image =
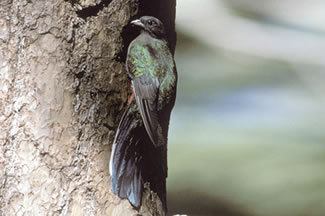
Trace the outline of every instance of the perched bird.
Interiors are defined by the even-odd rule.
[[[177,75],[175,63],[171,52],[167,43],[165,29],[161,21],[154,17],[148,16],[144,16],[139,19],[133,21],[130,23],[141,29],[141,33],[129,44],[126,64],[126,68],[132,84],[132,95],[129,101],[129,105],[121,119],[114,139],[110,161],[110,170],[112,191],[122,199],[127,198],[132,205],[137,209],[141,207],[142,193],[144,188],[144,184],[148,182],[152,191],[156,192],[163,205],[165,212],[167,212],[166,189],[167,167],[167,139],[170,114],[175,102],[176,95]]]

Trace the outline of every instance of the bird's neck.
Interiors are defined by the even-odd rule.
[[[141,35],[143,35],[145,37],[150,37],[154,39],[163,40],[167,41],[166,40],[164,37],[159,37],[156,35],[152,33],[142,29],[141,31]]]

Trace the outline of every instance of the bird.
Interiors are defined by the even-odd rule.
[[[157,194],[162,204],[163,210],[167,212],[166,188],[167,168],[167,141],[170,116],[175,103],[177,84],[177,74],[176,65],[171,51],[168,45],[166,31],[162,22],[157,18],[150,16],[143,16],[138,19],[132,21],[130,24],[140,29],[140,34],[129,44],[126,60],[126,68],[128,75],[131,80],[132,94],[129,100],[128,105],[120,120],[113,143],[110,160],[109,169],[111,180],[112,192],[122,199],[128,199],[131,204],[135,209],[139,210],[141,206],[142,196],[144,189],[144,184],[149,183],[150,189]]]

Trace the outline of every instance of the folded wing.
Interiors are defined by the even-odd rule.
[[[138,106],[144,125],[149,136],[154,146],[158,147],[164,145],[164,139],[162,135],[162,129],[159,123],[158,118],[157,104],[159,88],[159,82],[156,77],[146,76],[143,76],[132,79],[132,84],[135,96],[136,102]]]

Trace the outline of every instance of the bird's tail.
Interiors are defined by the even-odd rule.
[[[166,178],[164,165],[161,164],[165,157],[166,149],[160,148],[155,148],[146,132],[145,128],[140,115],[135,104],[134,100],[129,106],[123,115],[118,128],[113,145],[110,162],[110,170],[112,191],[122,199],[128,199],[131,204],[137,209],[139,209],[141,205],[143,187],[144,183],[149,182],[151,190],[157,193],[166,212],[167,209],[166,200]]]

